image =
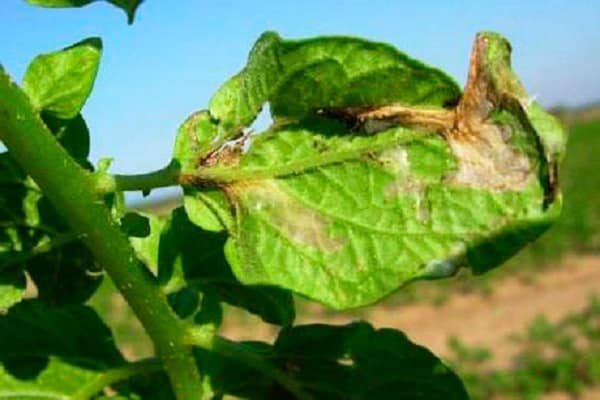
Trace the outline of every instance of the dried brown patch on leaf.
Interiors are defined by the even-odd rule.
[[[526,187],[535,174],[527,156],[517,151],[510,142],[511,132],[509,127],[496,124],[490,119],[491,112],[503,103],[502,94],[497,89],[485,64],[484,56],[488,42],[484,36],[477,36],[471,57],[469,74],[464,93],[456,109],[456,118],[453,126],[443,133],[457,159],[459,169],[447,179],[453,184],[497,190],[520,190]]]
[[[199,167],[210,167],[218,165],[221,166],[236,166],[239,164],[239,160],[249,139],[249,135],[243,135],[237,139],[231,140],[223,144],[218,148],[200,159],[198,163]]]
[[[485,35],[480,35],[476,38],[471,57],[468,81],[463,94],[457,106],[453,109],[418,107],[395,104],[382,106],[339,108],[319,110],[319,114],[342,120],[369,133],[373,133],[399,125],[440,134],[445,138],[457,161],[457,170],[447,177],[447,183],[454,185],[502,191],[509,190],[523,190],[535,176],[535,172],[528,157],[517,150],[511,142],[511,127],[498,124],[491,119],[492,111],[507,107],[520,106],[525,94],[519,83],[502,64],[491,64],[485,58],[489,42]]]
[[[282,235],[299,244],[308,246],[326,252],[335,252],[341,249],[346,243],[346,238],[334,237],[328,232],[331,224],[330,218],[309,207],[305,206],[292,196],[284,191],[277,182],[270,180],[261,180],[259,181],[242,181],[228,185],[225,189],[230,201],[234,206],[236,213],[252,216],[264,215],[264,221],[276,229],[280,230]]]

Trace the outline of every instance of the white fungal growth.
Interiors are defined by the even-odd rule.
[[[500,191],[509,190],[521,190],[528,186],[534,176],[533,169],[527,156],[517,151],[509,141],[512,132],[502,132],[508,128],[490,124],[482,124],[477,131],[477,136],[463,135],[447,135],[448,142],[456,158],[458,165],[457,170],[448,177],[448,182],[458,186],[481,188]]]
[[[346,244],[345,238],[333,237],[327,232],[331,223],[330,218],[325,216],[313,209],[302,204],[292,196],[285,192],[274,180],[262,180],[258,182],[247,182],[243,184],[234,185],[233,192],[241,208],[253,210],[252,215],[261,214],[266,214],[265,218],[284,235],[294,242],[312,247],[327,252],[336,252]]]

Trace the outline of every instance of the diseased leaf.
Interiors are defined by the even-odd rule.
[[[38,6],[54,8],[81,7],[100,0],[24,0],[29,4]],[[129,24],[133,23],[136,10],[143,1],[144,0],[104,0],[124,10],[127,15]]]
[[[434,355],[426,349],[411,342],[401,332],[390,329],[375,330],[368,323],[360,322],[343,326],[307,325],[284,329],[273,346],[254,342],[239,343],[239,350],[261,354],[300,384],[310,394],[316,399],[330,400],[345,399],[353,400],[380,399],[469,399],[461,380]],[[218,396],[227,394],[249,399],[291,399],[295,398],[270,379],[245,365],[216,355],[199,352],[200,366],[209,377],[213,389]]]
[[[210,157],[206,158],[209,151],[227,138],[223,130],[219,131],[218,127],[207,111],[201,111],[191,115],[181,126],[176,139],[174,153],[174,161],[182,172],[194,171],[198,166],[200,160],[206,163],[211,163]],[[229,216],[228,205],[221,192],[216,190],[208,191],[200,191],[192,187],[184,187],[184,205],[189,218],[197,225],[208,231],[222,231],[231,221],[227,220]]]
[[[89,38],[62,50],[37,56],[28,67],[23,82],[23,89],[35,107],[41,111],[48,113],[57,118],[67,120],[75,118],[80,112],[92,89],[98,69],[102,50],[102,44],[100,38]]]
[[[203,298],[213,298],[247,310],[258,315],[267,322],[282,325],[289,325],[295,317],[292,295],[287,291],[276,287],[260,286],[246,286],[239,283],[233,275],[223,253],[226,235],[204,231],[190,222],[183,208],[177,208],[168,220],[162,221],[150,216],[151,235],[142,239],[131,239],[140,258],[153,270],[157,271],[158,279],[168,293],[183,291],[189,299],[189,293],[184,286],[203,293]]]
[[[123,364],[124,360],[115,346],[110,332],[91,308],[83,306],[60,308],[48,308],[38,301],[25,301],[10,309],[6,315],[0,315],[0,398],[41,399],[67,399],[85,389],[87,384],[93,384],[106,369]]]
[[[468,82],[462,96],[450,78],[384,45],[341,37],[292,42],[275,40],[268,46],[270,57],[262,58],[251,54],[249,67],[218,91],[209,113],[220,116],[193,132],[197,137],[218,138],[217,133],[253,119],[249,116],[258,110],[260,101],[269,101],[277,121],[266,133],[249,135],[239,133],[223,146],[217,139],[193,149],[184,124],[178,138],[174,160],[180,163],[186,193],[185,206],[193,222],[210,230],[227,229],[230,236],[224,250],[234,273],[242,283],[277,285],[340,309],[365,305],[376,301],[412,280],[449,277],[465,264],[478,274],[498,265],[542,233],[557,218],[562,204],[556,174],[566,138],[559,125],[530,100],[510,67],[510,45],[498,34],[484,33],[476,36]],[[265,62],[267,71],[275,65],[280,77],[274,85],[251,70],[260,71],[259,62]]]

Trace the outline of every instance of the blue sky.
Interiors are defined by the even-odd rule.
[[[325,34],[346,34],[392,43],[412,56],[443,69],[464,84],[471,44],[475,33],[481,30],[495,30],[507,36],[513,45],[513,64],[529,92],[545,105],[580,105],[600,99],[600,2],[596,1],[368,1],[340,0],[266,1],[146,0],[139,10],[136,22],[129,27],[121,11],[101,1],[82,9],[47,10],[29,6],[19,0],[2,0],[0,6],[0,62],[17,80],[21,79],[29,61],[38,53],[55,50],[90,36],[101,36],[104,43],[104,55],[95,88],[83,112],[92,133],[92,161],[108,155],[114,157],[113,171],[123,173],[145,172],[168,163],[177,126],[192,112],[205,107],[211,95],[222,82],[244,65],[246,55],[255,39],[265,30],[277,30],[283,37],[296,38]]]

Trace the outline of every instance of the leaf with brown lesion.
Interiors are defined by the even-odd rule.
[[[217,138],[212,148],[202,150],[202,167],[196,163],[186,172],[186,208],[193,222],[211,229],[227,229],[230,236],[225,252],[236,276],[245,284],[271,284],[286,288],[340,309],[370,304],[414,279],[450,277],[460,266],[469,265],[476,271],[484,271],[502,262],[540,234],[559,215],[560,199],[549,182],[549,155],[559,161],[564,135],[541,109],[532,106],[510,67],[510,47],[504,38],[486,32],[475,39],[468,81],[462,96],[442,73],[390,51],[390,47],[366,42],[362,46],[357,39],[332,38],[274,43],[268,65],[277,65],[276,88],[262,87],[251,107],[258,110],[256,100],[260,96],[278,105],[274,111],[275,124],[265,132],[248,137],[242,152],[225,150]],[[221,115],[236,117],[236,110],[250,110],[239,102],[227,103],[226,99],[245,99],[254,84],[248,69],[219,91]],[[340,48],[349,49],[364,62],[328,55]],[[215,119],[209,132],[233,134]],[[357,82],[365,93],[364,100],[355,96]],[[395,81],[365,79],[381,74]],[[241,140],[243,130],[228,138]],[[425,76],[426,82],[410,81]],[[422,101],[423,85],[428,100]]]
[[[528,155],[518,150],[511,142],[512,135],[527,134],[526,132],[514,132],[512,127],[497,123],[492,117],[493,112],[526,102],[525,92],[518,80],[510,70],[510,45],[506,41],[488,33],[483,33],[476,37],[471,57],[468,80],[464,92],[455,108],[428,107],[393,104],[374,106],[321,109],[316,112],[320,115],[341,119],[355,128],[371,131],[378,126],[383,130],[398,125],[428,132],[435,132],[443,136],[450,146],[458,163],[458,169],[448,177],[447,183],[459,186],[482,188],[493,190],[520,190],[525,188],[536,173]]]

